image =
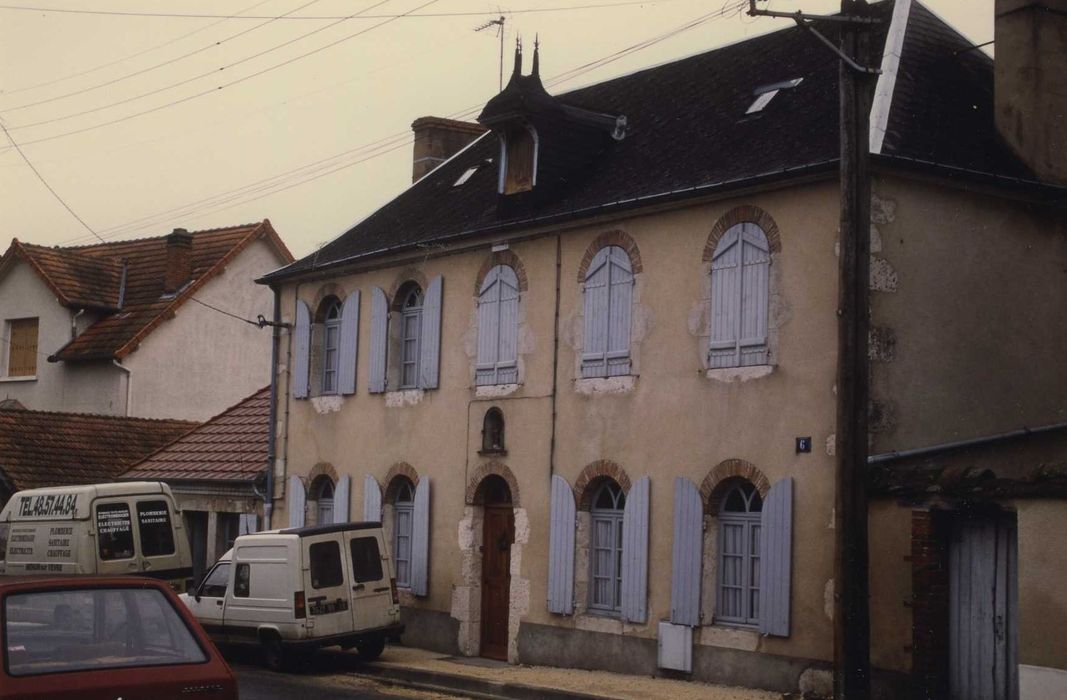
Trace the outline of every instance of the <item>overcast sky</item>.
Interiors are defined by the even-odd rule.
[[[339,234],[409,185],[411,168],[410,122],[423,115],[471,118],[497,90],[499,41],[495,26],[475,33],[476,26],[505,15],[505,82],[517,33],[530,49],[535,33],[541,40],[541,73],[551,93],[558,93],[789,25],[791,21],[748,17],[736,12],[737,0],[507,0],[503,3],[469,0],[9,0],[11,5],[35,10],[0,9],[0,120],[44,179],[87,225],[107,239],[162,235],[177,227],[195,230],[269,219],[298,258]],[[49,191],[0,132],[0,246],[13,237],[40,244],[76,244],[96,240]],[[992,0],[928,0],[925,4],[977,44],[993,39]],[[829,12],[840,4],[835,0],[772,0],[773,10]]]

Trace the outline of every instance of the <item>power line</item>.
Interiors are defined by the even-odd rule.
[[[263,315],[259,315],[258,320],[251,320],[212,305],[190,295],[190,300],[200,305],[224,315],[251,325],[261,328],[267,325],[273,325],[267,321]]]
[[[24,153],[19,145],[10,134],[6,126],[0,120],[0,129],[2,129],[12,145],[35,175],[48,190],[73,217],[87,230],[101,242],[105,242],[103,238],[76,213],[51,186]]]

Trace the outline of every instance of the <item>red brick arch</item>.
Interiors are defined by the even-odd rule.
[[[613,230],[600,233],[587,249],[579,266],[577,280],[579,284],[584,284],[588,268],[596,254],[603,248],[610,246],[618,246],[627,252],[631,263],[632,271],[635,275],[643,271],[641,255],[636,243],[630,235],[620,230]]]
[[[611,478],[620,486],[624,493],[628,493],[631,486],[631,480],[623,468],[619,465],[609,460],[599,460],[588,465],[582,470],[573,487],[579,510],[591,510],[592,498],[597,486],[605,479]]]
[[[721,497],[725,491],[723,487],[727,481],[738,478],[744,479],[752,483],[764,499],[770,489],[770,483],[766,476],[754,465],[742,459],[732,458],[721,462],[710,471],[701,484],[700,491],[707,513],[718,514]]]
[[[332,464],[325,462],[321,462],[316,464],[302,480],[304,481],[305,489],[309,490],[316,479],[321,476],[326,476],[335,484],[340,480],[337,472]]]
[[[479,488],[488,476],[495,475],[504,479],[508,486],[511,496],[511,502],[514,507],[519,507],[521,504],[519,488],[516,477],[510,469],[503,463],[493,460],[479,467],[469,481],[466,489],[465,500],[466,504],[471,505],[477,504],[480,500]]]
[[[330,282],[320,286],[315,295],[314,301],[311,307],[314,323],[322,323],[325,319],[326,308],[323,303],[328,298],[332,297],[343,302],[347,295],[343,287],[335,283]]]
[[[395,499],[396,493],[399,487],[399,477],[404,477],[411,481],[414,486],[418,486],[419,478],[417,471],[409,464],[405,462],[397,462],[391,466],[387,473],[384,481],[385,485],[383,496],[383,503],[392,503]]]
[[[519,257],[510,249],[494,252],[483,261],[476,278],[474,289],[475,298],[479,295],[483,281],[491,269],[498,265],[504,265],[512,268],[516,274],[520,292],[526,292],[528,288],[528,278],[524,267]]]
[[[428,285],[428,281],[426,277],[422,272],[415,268],[407,268],[396,277],[388,294],[388,297],[390,310],[395,311],[400,309],[396,306],[403,301],[397,297],[402,287],[409,282],[416,282],[425,295]]]
[[[721,237],[733,226],[740,223],[755,223],[763,230],[767,238],[771,253],[777,253],[781,251],[780,233],[777,224],[769,214],[757,206],[751,205],[740,205],[731,209],[721,216],[713,227],[705,245],[702,258],[703,262],[711,262],[716,248]]]

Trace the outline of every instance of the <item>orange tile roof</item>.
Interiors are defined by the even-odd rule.
[[[253,481],[268,466],[268,445],[270,401],[270,388],[266,387],[147,457],[123,475],[123,479],[177,480],[182,481]]]
[[[114,480],[134,463],[197,426],[195,422],[175,420],[162,420],[12,409],[0,410],[0,472],[14,490],[41,487],[108,482]]]

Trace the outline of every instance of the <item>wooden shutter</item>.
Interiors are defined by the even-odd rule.
[[[434,389],[438,387],[439,381],[443,280],[441,276],[436,276],[429,282],[424,299],[420,335],[420,356],[419,360],[420,370],[419,388],[426,389]]]
[[[381,522],[382,518],[382,496],[380,488],[375,478],[370,475],[365,475],[364,479],[363,506],[363,520],[366,522]]]
[[[650,480],[646,475],[632,486],[626,498],[623,519],[623,534],[621,600],[621,612],[624,620],[636,623],[644,623],[647,618],[647,596]]]
[[[37,318],[11,320],[9,324],[9,350],[7,372],[7,376],[15,377],[36,375],[38,350],[38,338],[39,322]]]
[[[741,366],[763,365],[767,363],[767,333],[770,253],[766,235],[755,223],[742,224],[741,238],[742,242],[741,301],[740,309],[739,362]]]
[[[239,535],[251,534],[258,531],[258,516],[254,513],[242,513],[239,517]]]
[[[677,476],[675,480],[674,499],[674,521],[672,557],[671,604],[670,621],[675,624],[696,626],[700,624],[701,571],[703,548],[703,503],[697,487],[687,478]]]
[[[372,290],[371,311],[372,315],[371,326],[371,348],[370,353],[368,391],[372,393],[383,393],[386,389],[386,378],[388,335],[388,319],[389,315],[388,304],[385,293],[382,289],[375,286]]]
[[[333,523],[346,523],[351,521],[350,510],[351,479],[349,475],[345,475],[340,477],[336,485],[333,500]]]
[[[289,527],[293,528],[304,527],[305,521],[306,493],[302,482],[299,476],[293,475],[289,479],[288,492],[287,497],[288,501]]]
[[[551,485],[550,533],[548,576],[548,608],[549,612],[569,615],[573,613],[574,565],[576,510],[573,492],[566,480],[558,475],[553,475]]]
[[[430,479],[426,477],[420,479],[416,487],[415,492],[412,526],[411,547],[411,590],[414,595],[423,596],[427,595],[428,590],[430,502]]]
[[[298,300],[296,306],[296,320],[293,338],[293,354],[291,367],[293,375],[293,398],[307,398],[309,394],[311,328],[310,311],[306,303]]]
[[[738,328],[740,312],[741,248],[740,242],[741,224],[728,229],[718,243],[713,257],[711,271],[710,338],[708,368],[732,367],[738,365]]]
[[[356,375],[358,348],[358,341],[360,306],[360,290],[355,290],[346,298],[342,310],[339,351],[338,382],[338,389],[341,394],[354,394],[356,390]]]
[[[490,270],[482,284],[479,294],[478,305],[478,344],[476,364],[476,385],[492,385],[498,383],[496,375],[499,348],[500,322],[500,290],[499,277],[502,266],[496,266]]]
[[[621,247],[611,246],[609,250],[609,269],[610,275],[608,321],[608,342],[606,352],[606,376],[630,375],[630,354],[632,291],[634,280],[628,254]]]
[[[499,321],[498,325],[499,339],[497,362],[497,384],[512,384],[518,382],[517,355],[519,315],[519,293],[517,273],[510,266],[501,266],[499,280]]]
[[[759,631],[763,634],[778,636],[789,636],[790,624],[792,528],[793,478],[777,481],[770,489],[762,506],[760,541]]]
[[[606,375],[606,365],[608,340],[609,282],[609,248],[602,248],[594,257],[588,269],[584,285],[584,327],[582,369],[582,377],[601,377]]]

